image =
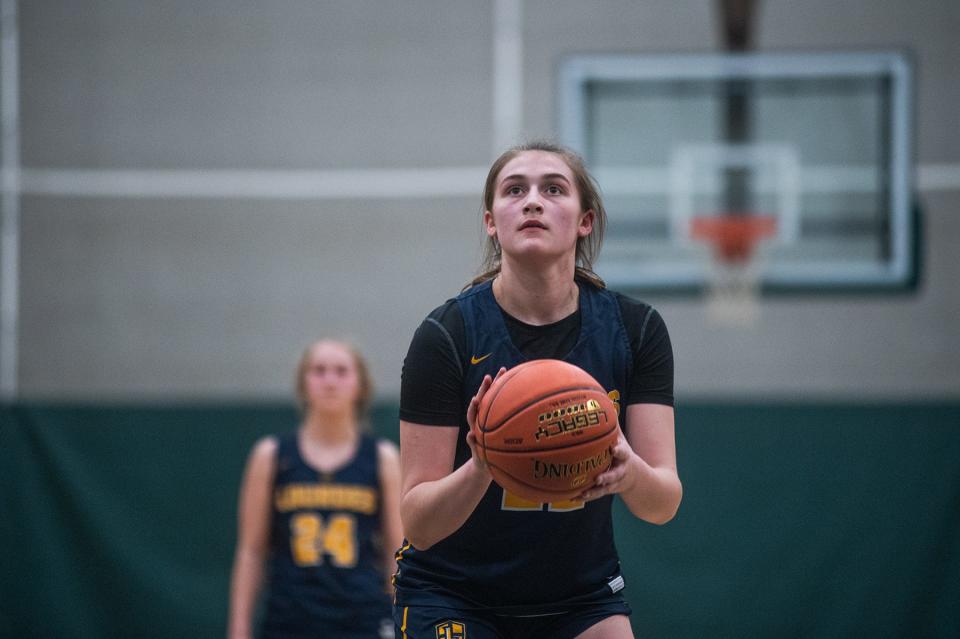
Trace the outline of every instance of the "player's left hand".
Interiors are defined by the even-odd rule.
[[[636,463],[639,459],[621,432],[617,442],[611,449],[613,459],[610,469],[601,474],[597,477],[593,486],[582,493],[579,498],[584,501],[591,501],[607,495],[624,492],[632,488],[637,479],[638,474]]]

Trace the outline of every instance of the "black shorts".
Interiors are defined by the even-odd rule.
[[[434,605],[394,606],[395,639],[572,639],[593,625],[611,616],[632,614],[630,607],[617,593],[586,605],[580,605],[563,612],[527,616],[498,614],[491,611],[459,606],[457,599],[449,598]]]

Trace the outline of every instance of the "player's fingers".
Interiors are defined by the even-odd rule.
[[[611,449],[611,453],[616,461],[622,461],[627,459],[632,452],[628,443],[624,436],[621,433],[617,442]]]
[[[584,492],[579,495],[575,500],[586,502],[592,501],[601,496],[598,490],[593,489]]]
[[[600,484],[599,482],[600,476],[597,477],[598,482],[594,484],[594,486],[582,493],[579,498],[583,501],[591,501],[608,494],[610,486],[609,484]]]
[[[586,501],[592,500],[609,494],[613,494],[621,492],[627,471],[626,464],[616,463],[610,469],[597,476],[593,487],[583,493],[582,498]]]
[[[482,398],[493,382],[493,378],[489,375],[485,375],[477,392],[474,398],[479,402]]]
[[[489,374],[484,376],[480,387],[475,397],[479,403],[483,397],[492,385],[496,379],[500,377],[507,369],[501,366],[495,377],[491,377]]]
[[[466,436],[466,440],[469,448],[471,449],[471,453],[475,461],[480,467],[485,468],[486,466],[486,461],[483,455],[481,454],[479,445],[475,434],[471,429]]]
[[[472,426],[476,418],[478,411],[478,406],[479,402],[476,396],[471,399],[471,400],[467,410],[467,418],[468,424]]]
[[[467,413],[467,418],[468,424],[472,428],[475,422],[478,412],[480,401],[492,382],[491,376],[485,375],[477,392],[471,400],[468,406]]]
[[[586,502],[592,501],[602,497],[610,493],[606,490],[601,488],[595,488],[584,492],[580,495],[579,500]]]
[[[594,483],[594,487],[608,486],[622,479],[626,471],[624,462],[627,458],[630,452],[629,448],[625,443],[625,439],[621,436],[617,443],[611,447],[611,454],[613,458],[610,468],[596,477]]]
[[[598,476],[595,482],[596,487],[608,487],[618,483],[624,478],[626,470],[623,466],[616,466]]]

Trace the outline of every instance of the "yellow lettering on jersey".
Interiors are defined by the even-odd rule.
[[[577,510],[584,508],[586,502],[571,500],[565,500],[567,501],[550,502],[548,510],[552,512],[565,512]]]
[[[339,484],[313,483],[294,483],[285,485],[275,491],[274,504],[278,511],[285,512],[302,509],[324,509],[349,511],[365,514],[374,514],[378,508],[377,490],[370,486]]]
[[[320,516],[312,513],[300,513],[291,518],[290,524],[291,532],[291,550],[295,563],[300,566],[315,566],[322,563],[322,557],[319,551],[317,541],[321,536],[322,525]]]
[[[501,510],[510,511],[542,511],[546,505],[551,512],[565,512],[582,509],[585,503],[581,501],[569,500],[553,502],[548,504],[527,500],[511,493],[504,488],[501,505]]]
[[[620,400],[621,396],[619,390],[615,389],[608,392],[608,396],[613,402],[615,406],[618,416],[620,413]]]
[[[504,489],[503,492],[501,510],[512,511],[521,511],[542,510],[543,503],[527,500],[515,495]]]
[[[353,516],[346,514],[336,514],[329,519],[323,539],[323,547],[326,554],[330,555],[332,563],[339,567],[353,567],[357,561],[357,549],[355,539],[356,520]]]
[[[322,515],[310,512],[295,514],[290,520],[291,536],[290,544],[294,562],[300,566],[315,566],[323,564],[325,555],[329,556],[332,564],[338,567],[349,568],[356,565],[357,559],[356,520],[351,514],[337,513],[330,516],[325,527]]]

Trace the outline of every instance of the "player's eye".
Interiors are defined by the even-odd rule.
[[[523,192],[523,187],[519,185],[514,185],[507,187],[506,191],[505,191],[507,195],[521,195]]]
[[[560,186],[555,184],[551,184],[546,188],[546,192],[552,195],[561,195],[564,191]]]

